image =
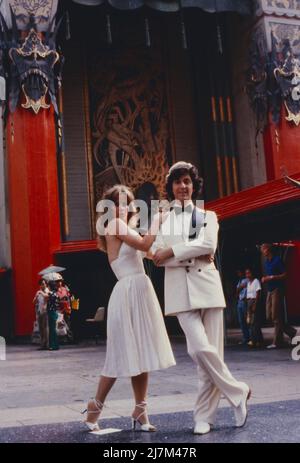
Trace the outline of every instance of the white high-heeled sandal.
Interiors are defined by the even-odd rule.
[[[96,413],[100,415],[101,412],[103,408],[104,404],[95,398],[94,399],[90,399],[88,402],[87,407],[82,413],[83,414],[88,413],[86,414]],[[92,422],[85,420],[84,422],[90,431],[99,431],[100,429],[98,422],[99,421],[93,422]],[[89,410],[89,406],[92,402],[97,409],[98,410]]]
[[[156,430],[156,428],[148,422],[148,423],[143,424],[139,421],[140,417],[146,413],[147,403],[144,401],[139,404],[136,404],[136,408],[137,407],[142,409],[142,411],[136,418],[132,416],[132,428],[135,432],[137,429],[137,425],[141,426],[140,427],[140,430],[146,432],[155,432]]]

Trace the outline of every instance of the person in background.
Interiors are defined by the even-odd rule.
[[[56,324],[58,317],[58,312],[60,309],[60,301],[57,290],[58,290],[58,281],[52,281],[52,280],[48,282],[49,290],[47,306],[48,315],[49,329],[49,350],[53,351],[54,350],[59,350],[59,346],[57,333],[56,328]]]
[[[71,295],[70,291],[68,287],[65,283],[64,280],[59,280],[58,283],[57,293],[60,300],[60,308],[61,312],[63,315],[65,323],[67,327],[67,336],[70,341],[73,339],[71,328],[71,323],[70,319],[71,313]]]
[[[70,302],[70,291],[68,287],[63,280],[59,280],[57,286],[57,293],[61,303],[61,310],[68,313],[70,312],[70,307],[71,309]]]
[[[254,277],[252,270],[248,268],[245,272],[245,275],[248,281],[247,286],[247,322],[250,328],[250,340],[247,344],[251,347],[263,347],[263,337],[261,329],[261,317],[259,303],[260,303],[261,287],[260,281]]]
[[[37,350],[48,350],[49,346],[49,333],[48,324],[47,303],[49,291],[45,279],[39,279],[39,289],[36,293],[33,302],[35,305],[36,316],[38,323],[40,335],[40,348]]]
[[[264,271],[266,275],[262,279],[262,283],[267,283],[267,293],[266,306],[267,318],[273,322],[274,326],[274,334],[272,343],[266,347],[272,349],[280,347],[283,345],[283,334],[285,333],[292,340],[297,333],[296,329],[285,322],[284,318],[284,281],[286,278],[286,271],[283,263],[281,259],[278,255],[274,255],[272,244],[266,243],[261,246],[261,251],[264,258],[265,258]]]
[[[248,326],[246,321],[247,311],[247,288],[248,280],[245,276],[243,271],[239,269],[237,272],[238,282],[236,287],[237,305],[237,312],[239,324],[242,331],[243,337],[243,341],[239,344],[247,344],[250,340],[250,335]]]

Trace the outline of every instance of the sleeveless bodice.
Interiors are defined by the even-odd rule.
[[[143,262],[143,253],[126,244],[125,242],[122,242],[119,252],[118,257],[114,260],[110,264],[113,271],[118,280],[120,279],[138,274],[145,274]]]
[[[143,373],[167,368],[175,364],[170,343],[164,323],[162,312],[150,279],[146,276],[143,263],[144,253],[133,248],[122,241],[118,257],[110,263],[113,271],[119,281],[115,285],[111,294],[107,310],[107,349],[105,362],[101,375],[114,378],[121,377],[134,377]]]

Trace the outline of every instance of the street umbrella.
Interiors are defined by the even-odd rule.
[[[59,273],[55,272],[51,272],[43,275],[44,280],[48,281],[56,281],[63,280],[62,276]]]
[[[46,268],[40,271],[39,274],[40,275],[45,276],[47,274],[55,272],[61,272],[67,269],[57,266],[51,265]]]

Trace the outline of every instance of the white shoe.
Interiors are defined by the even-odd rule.
[[[147,404],[144,400],[142,403],[138,404],[135,406],[143,410],[142,411],[137,417],[132,416],[132,430],[136,431],[139,427],[141,431],[146,432],[155,432],[156,430],[155,426],[151,425],[149,422],[144,424],[139,421],[140,417],[146,413]]]
[[[274,344],[271,344],[266,347],[268,349],[275,349],[278,347]]]
[[[241,427],[245,425],[248,415],[247,402],[249,399],[251,395],[251,390],[247,385],[247,387],[244,391],[242,399],[240,403],[237,407],[234,408],[234,412],[236,421],[236,427]]]
[[[98,418],[102,410],[103,406],[103,403],[94,398],[94,399],[89,400],[87,407],[82,413],[83,414],[87,412],[87,414],[98,414],[97,418]],[[86,420],[84,422],[90,431],[99,431],[100,429],[98,422],[98,419],[97,420],[93,422]],[[92,405],[97,409],[95,410],[90,410],[89,406]]]
[[[86,421],[84,422],[88,428],[91,432],[96,431],[100,431],[100,428],[97,422],[95,423],[90,422]]]
[[[195,425],[193,433],[201,435],[209,433],[211,429],[210,426],[210,424],[206,422],[198,421]]]

